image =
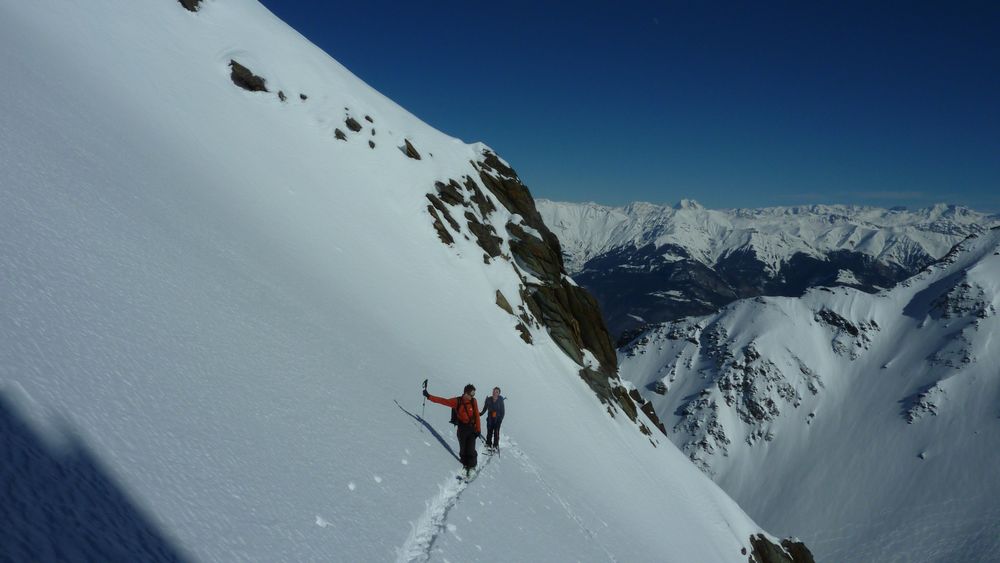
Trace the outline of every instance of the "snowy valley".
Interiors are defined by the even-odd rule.
[[[512,167],[485,145],[447,137],[378,93],[253,0],[39,1],[0,5],[0,169],[0,435],[3,441],[0,553],[11,560],[376,561],[812,561],[804,546],[770,536],[660,432],[653,408],[618,373],[618,360],[594,299],[567,277],[559,246]],[[499,385],[509,400],[500,457],[482,457],[478,476],[470,484],[457,481],[456,442],[446,409],[420,401],[420,382],[426,377],[434,394],[454,396],[471,380],[482,392]],[[921,379],[914,403],[948,421],[951,383],[942,402]],[[780,504],[789,494],[777,487],[770,501]],[[790,536],[798,527],[773,519]],[[969,346],[983,345],[970,327]]]

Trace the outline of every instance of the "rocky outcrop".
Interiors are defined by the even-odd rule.
[[[903,410],[902,415],[908,424],[912,424],[921,419],[927,416],[938,416],[939,405],[945,396],[945,391],[941,381],[925,386],[917,393],[901,401],[903,404]]]
[[[737,440],[752,446],[774,440],[773,423],[780,416],[800,407],[805,393],[817,396],[825,385],[819,373],[793,353],[784,361],[776,361],[763,353],[756,339],[737,346],[722,323],[689,319],[654,327],[635,339],[622,349],[625,358],[635,357],[666,346],[692,346],[691,353],[670,355],[671,360],[657,372],[659,377],[644,386],[650,391],[662,395],[669,394],[679,372],[690,372],[696,369],[704,382],[704,389],[688,395],[674,409],[677,418],[672,430],[675,435],[683,435],[687,439],[677,444],[705,473],[712,474],[711,461],[718,456],[728,456],[730,446]],[[875,326],[874,321],[852,323],[829,311],[823,317],[844,326],[855,326],[859,335]],[[797,369],[783,369],[789,360]]]
[[[618,378],[616,353],[597,302],[591,294],[567,278],[559,240],[545,225],[530,193],[512,168],[491,151],[485,150],[481,159],[470,163],[477,174],[435,183],[435,191],[427,196],[431,203],[428,207],[434,226],[443,242],[450,244],[460,235],[475,241],[483,251],[483,261],[505,260],[510,262],[521,279],[520,302],[513,304],[499,292],[495,297],[497,305],[517,319],[514,328],[526,343],[532,343],[531,327],[544,327],[560,349],[581,366],[579,373],[602,401],[608,404],[610,414],[621,412],[639,425],[641,432],[652,435],[651,427],[666,433],[652,407],[636,391],[627,389]],[[508,212],[502,224],[505,233],[498,233],[497,203]],[[407,139],[401,150],[412,158],[420,159],[416,150]],[[450,218],[461,215],[466,223],[461,227]],[[649,425],[641,421],[640,417],[647,418]]]
[[[268,92],[265,79],[256,75],[246,67],[232,59],[229,64],[231,68],[231,80],[239,87],[252,92]]]
[[[559,346],[578,363],[583,363],[583,349],[591,351],[599,362],[598,371],[606,377],[617,378],[617,358],[597,302],[589,293],[569,281],[563,264],[561,247],[557,238],[545,225],[526,186],[521,182],[514,170],[500,160],[494,153],[487,151],[482,161],[476,163],[482,183],[492,195],[521,222],[507,222],[506,228],[510,237],[509,246],[514,259],[520,267],[533,275],[538,281],[526,281],[529,295],[541,315],[540,319]]]
[[[814,315],[814,320],[827,325],[833,329],[834,337],[831,341],[831,348],[838,354],[856,360],[862,352],[869,349],[871,342],[871,334],[881,329],[874,320],[853,323],[842,316],[824,307]]]
[[[345,125],[353,132],[357,132],[361,131],[362,127],[359,122],[352,117],[346,117],[345,120]]]
[[[199,5],[202,0],[179,0],[180,4],[186,9],[192,12],[198,11]]]
[[[748,559],[748,563],[815,563],[813,556],[809,550],[802,542],[798,542],[787,539],[781,541],[779,545],[774,544],[762,534],[757,534],[750,537],[752,551]]]
[[[408,139],[404,139],[404,145],[403,150],[404,154],[408,157],[417,160],[421,160],[421,156],[419,153]]]
[[[511,306],[500,290],[496,290],[496,303],[498,307],[505,311],[509,314],[514,315],[514,312]]]
[[[476,238],[479,245],[485,251],[488,258],[495,258],[501,256],[501,244],[503,239],[497,236],[495,229],[490,225],[480,222],[476,216],[471,212],[467,211],[465,215],[469,229]]]

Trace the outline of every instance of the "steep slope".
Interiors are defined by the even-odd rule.
[[[538,206],[546,222],[561,239],[570,271],[581,285],[596,294],[614,335],[648,324],[714,312],[737,298],[761,295],[799,296],[811,286],[846,286],[874,292],[899,282],[942,255],[968,234],[979,233],[998,222],[998,218],[955,206],[937,205],[916,211],[835,205],[725,210],[709,210],[688,199],[670,208],[639,202],[623,208],[543,201]]]
[[[816,552],[818,561],[993,561],[1000,550],[1000,483],[993,477],[1000,458],[1000,356],[995,341],[1000,329],[1000,228],[961,242],[941,260],[895,288],[873,295],[846,288],[812,290],[801,298],[757,298],[734,303],[715,315],[669,323],[644,334],[623,351],[622,373],[650,395],[673,440],[755,517],[776,531],[795,529]]]
[[[16,560],[498,560],[742,561],[782,556],[740,508],[672,446],[640,431],[644,425],[601,345],[601,327],[579,325],[589,315],[585,298],[552,262],[553,243],[509,168],[483,145],[462,143],[432,129],[376,92],[251,0],[72,3],[44,0],[0,6],[0,94],[0,196],[0,427],[4,457],[0,551]],[[456,464],[446,410],[420,405],[419,382],[427,376],[433,393],[452,395],[471,379],[483,390],[499,384],[509,397],[503,458],[484,459],[479,477],[468,486],[454,482]],[[452,226],[432,197],[454,179],[474,180],[445,210],[467,206],[466,222]]]

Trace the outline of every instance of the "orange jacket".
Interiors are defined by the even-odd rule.
[[[457,417],[461,424],[473,424],[477,434],[481,432],[479,411],[478,404],[475,398],[472,398],[471,402],[464,402],[460,403],[462,396],[448,399],[428,394],[427,398],[433,402],[453,408],[457,407]]]

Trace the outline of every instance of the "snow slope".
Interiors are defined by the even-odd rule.
[[[665,324],[641,336],[621,353],[622,375],[645,390],[673,439],[755,518],[776,532],[796,531],[822,561],[1000,561],[1000,481],[995,476],[1000,460],[1000,351],[996,341],[1000,326],[1000,228],[962,241],[940,261],[896,287],[874,295],[846,288],[814,289],[801,298],[759,298],[737,301],[716,314]]]
[[[658,248],[670,244],[688,250],[692,258],[710,266],[729,254],[748,248],[775,273],[796,253],[817,257],[839,250],[856,250],[883,262],[903,266],[924,265],[919,261],[939,258],[964,237],[1000,223],[1000,218],[957,206],[941,204],[913,211],[842,205],[819,205],[749,209],[714,210],[705,208],[693,200],[683,200],[672,207],[639,202],[616,208],[590,203],[574,203],[539,200],[538,207],[548,225],[559,237],[567,257],[567,267],[571,273],[581,272],[587,261],[617,248],[652,244]]]
[[[515,296],[519,271],[505,260],[486,260],[472,240],[443,245],[431,224],[425,196],[437,181],[469,174],[486,147],[443,136],[367,86],[252,0],[211,0],[192,13],[173,2],[41,0],[0,5],[0,164],[0,436],[3,440],[0,551],[16,560],[258,560],[265,561],[506,560],[745,561],[750,534],[760,531],[738,506],[665,440],[658,448],[623,416],[612,417],[545,331],[532,326],[533,345],[525,344],[495,300],[496,290]],[[509,398],[504,457],[490,460],[469,486],[456,485],[455,441],[444,408],[420,405],[419,382],[427,376],[434,394],[452,395],[471,380],[483,390],[499,384]],[[267,80],[268,93],[240,90],[229,78],[233,59]],[[363,126],[344,141],[334,138],[348,116]],[[425,156],[420,161],[405,156],[407,139]]]

